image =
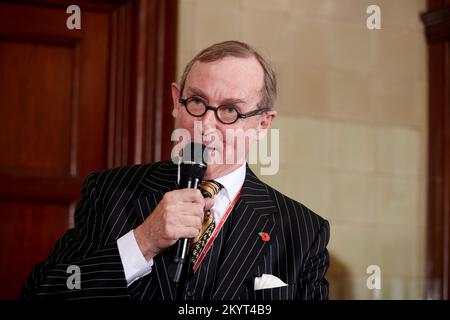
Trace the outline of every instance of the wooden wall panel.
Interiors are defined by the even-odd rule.
[[[72,1],[40,0],[28,1],[0,1],[0,267],[0,299],[16,297],[31,267],[48,255],[51,247],[70,225],[74,208],[78,200],[83,179],[91,172],[122,165],[169,159],[168,143],[172,126],[170,84],[175,78],[176,0]],[[80,5],[81,12],[81,30],[66,29],[66,8],[72,4]]]
[[[41,260],[45,259],[54,243],[66,229],[68,221],[67,208],[65,205],[42,204],[5,201],[0,201],[0,207],[1,219],[0,228],[1,240],[9,245],[2,245],[2,250],[0,250],[0,264],[2,269],[0,273],[1,293],[1,298],[13,298],[12,293],[17,293],[20,282],[11,281],[15,279],[25,279],[30,271],[30,266]]]
[[[428,193],[427,232],[427,299],[450,299],[450,293],[450,0],[428,0],[428,11],[421,16],[424,23],[428,42],[428,62],[429,102],[428,129]]]
[[[53,46],[3,40],[0,44],[0,81],[3,85],[0,89],[0,101],[4,101],[8,104],[0,109],[0,149],[4,152],[0,160],[0,171],[4,172],[43,176],[70,176],[71,129],[72,123],[72,108],[73,82],[70,76],[73,72],[73,51],[69,47]]]

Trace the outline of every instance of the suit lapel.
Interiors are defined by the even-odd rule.
[[[267,191],[266,187],[247,166],[247,173],[241,193],[232,214],[232,222],[229,235],[221,255],[216,276],[212,299],[233,299],[239,295],[237,289],[241,287],[244,281],[267,252],[271,242],[275,237],[277,229],[276,216],[276,208]],[[139,198],[135,200],[134,205],[136,216],[136,223],[132,228],[141,224],[156,207],[166,192],[177,189],[177,166],[170,162],[164,162],[142,179],[141,184],[144,190]],[[171,260],[170,250],[166,250],[154,258],[154,268],[163,300],[175,300],[175,291],[168,271]],[[267,232],[272,239],[266,242],[259,236],[258,232]]]
[[[177,166],[170,162],[163,162],[163,163],[145,176],[143,178],[140,183],[143,190],[140,197],[136,199],[135,203],[134,203],[137,222],[135,227],[141,224],[155,208],[162,198],[165,193],[178,188],[177,183]]]
[[[141,182],[144,191],[139,198],[135,200],[134,205],[136,216],[136,225],[131,227],[134,228],[141,224],[156,207],[165,193],[178,188],[177,183],[177,166],[170,162],[163,162],[161,165],[144,177]],[[165,250],[160,254],[153,258],[154,263],[153,267],[155,271],[158,284],[161,291],[162,300],[175,299],[175,293],[168,272],[168,267],[171,259],[170,250]]]
[[[231,229],[223,253],[221,253],[221,259],[216,277],[216,285],[213,289],[213,299],[232,299],[239,296],[238,288],[242,287],[244,281],[263,257],[270,246],[271,241],[275,238],[276,231],[275,212],[276,208],[267,191],[266,187],[254,174],[247,165],[247,173],[241,193],[240,197],[233,211]],[[265,232],[269,234],[272,239],[264,242],[258,232]]]

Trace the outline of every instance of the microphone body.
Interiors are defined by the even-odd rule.
[[[180,165],[180,175],[179,188],[184,189],[182,188],[198,189],[202,181],[207,168],[206,161],[206,157],[205,146],[197,143],[192,143],[185,146],[183,150],[183,159]],[[175,254],[173,257],[173,262],[175,265],[175,270],[173,274],[173,282],[179,283],[185,266],[189,264],[189,250],[190,238],[181,238],[176,242]]]

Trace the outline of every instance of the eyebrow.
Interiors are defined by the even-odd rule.
[[[193,87],[188,87],[187,90],[188,91],[195,95],[200,97],[208,101],[207,94],[202,91],[201,89]],[[237,98],[227,98],[223,100],[222,100],[220,104],[219,105],[235,104],[240,103],[245,103],[245,100],[244,100]]]

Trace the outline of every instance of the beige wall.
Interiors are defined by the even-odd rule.
[[[278,116],[273,127],[280,129],[280,169],[278,175],[262,176],[263,180],[307,206],[330,221],[332,230],[329,248],[332,259],[328,276],[331,286],[331,298],[372,299],[424,299],[425,192],[426,106],[426,48],[422,28],[418,16],[425,8],[425,0],[366,1],[360,0],[219,0],[180,0],[178,76],[186,63],[196,52],[213,43],[233,39],[249,42],[269,57],[277,70],[279,82]],[[372,291],[366,288],[366,268],[370,265],[379,265],[382,273],[382,291]],[[369,4],[378,4],[381,9],[382,29],[370,31],[366,27],[366,9]]]

